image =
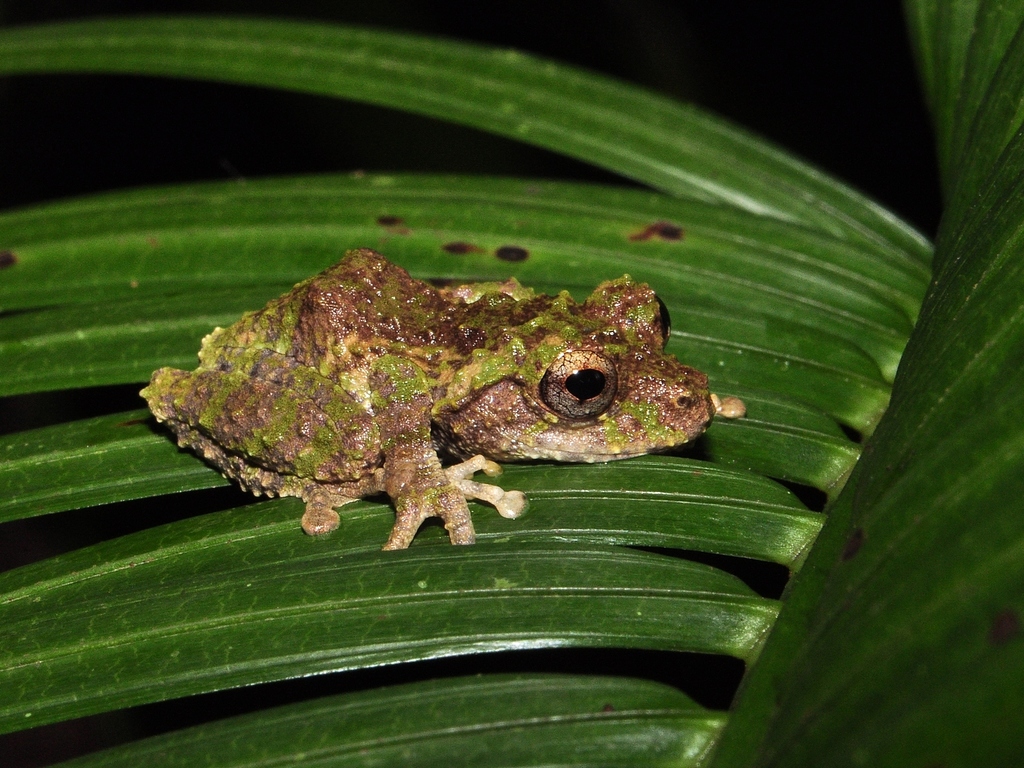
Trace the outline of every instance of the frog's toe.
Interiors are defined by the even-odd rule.
[[[528,505],[527,499],[524,493],[520,491],[515,490],[511,491],[504,491],[502,497],[494,504],[500,516],[510,519],[515,519],[524,513]]]
[[[527,502],[525,495],[520,491],[507,491],[495,485],[480,483],[467,479],[457,479],[452,481],[466,499],[483,501],[494,506],[500,515],[506,518],[513,519],[521,515],[526,508]]]
[[[482,471],[489,477],[494,477],[501,474],[502,470],[499,464],[478,454],[458,464],[447,467],[444,471],[450,481],[455,484],[468,479],[477,472]]]
[[[340,516],[333,508],[316,505],[311,502],[307,506],[301,521],[302,528],[305,533],[312,536],[324,535],[337,529],[340,524]]]
[[[313,490],[301,494],[307,502],[305,511],[302,517],[301,523],[304,533],[313,536],[323,535],[332,532],[340,526],[340,517],[334,508],[356,500],[347,496],[342,496],[319,487]]]
[[[716,411],[716,415],[730,419],[743,418],[746,414],[746,408],[745,404],[740,398],[732,396],[725,396],[721,397],[712,393],[711,398]]]
[[[409,547],[415,535],[416,530],[409,530],[396,524],[393,528],[388,539],[382,548],[385,551],[392,551],[405,549]]]
[[[396,501],[396,519],[388,539],[382,549],[388,551],[405,549],[409,547],[424,520],[431,515],[420,505],[408,503],[402,503],[402,501]]]
[[[468,513],[464,516],[456,516],[449,520],[445,520],[445,527],[449,534],[450,540],[453,545],[470,545],[474,544],[476,540],[474,527]]]
[[[441,491],[437,498],[439,509],[437,513],[442,519],[453,545],[467,545],[475,543],[475,532],[468,506],[459,488],[448,486]]]

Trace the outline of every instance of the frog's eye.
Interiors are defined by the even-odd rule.
[[[617,388],[617,374],[613,362],[603,354],[589,350],[569,350],[561,354],[549,367],[540,384],[540,396],[544,403],[560,416],[577,419],[592,417],[604,412],[612,402]]]

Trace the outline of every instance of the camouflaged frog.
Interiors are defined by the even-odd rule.
[[[741,416],[741,401],[709,394],[706,375],[663,353],[669,326],[665,310],[651,289],[626,277],[603,283],[581,304],[567,294],[538,295],[515,280],[439,288],[413,278],[371,249],[350,250],[340,262],[226,329],[217,328],[202,341],[197,371],[160,368],[142,393],[156,417],[177,435],[178,441],[255,495],[298,496],[307,503],[301,526],[310,535],[329,533],[340,525],[336,506],[383,491],[395,502],[396,521],[384,549],[406,548],[425,519],[440,516],[454,544],[471,544],[476,539],[466,499],[486,500],[508,519],[519,516],[526,503],[522,493],[472,481],[474,472],[501,473],[495,461],[540,459],[595,463],[669,449],[700,436],[716,413]],[[467,460],[444,469],[438,454]]]

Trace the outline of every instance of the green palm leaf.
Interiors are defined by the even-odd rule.
[[[857,471],[831,510],[829,522],[794,586],[784,614],[750,680],[713,765],[1015,765],[1024,747],[1021,733],[1009,724],[1024,701],[1024,650],[1020,641],[1024,527],[1020,513],[1022,429],[1019,371],[1024,340],[1024,268],[1021,261],[1024,153],[1019,109],[1024,89],[1016,70],[1024,49],[1024,3],[940,3],[908,2],[909,17],[929,20],[914,29],[935,117],[948,144],[940,157],[951,198],[942,226],[935,280],[894,385],[893,401]],[[1002,44],[992,44],[996,18],[1013,29],[999,33]],[[937,65],[940,50],[952,60]]]
[[[220,724],[185,730],[114,752],[101,753],[75,762],[79,768],[129,766],[155,761],[168,766],[194,766],[196,743],[203,744],[206,766],[243,766],[293,760],[295,743],[304,743],[303,761],[342,766],[446,764],[454,754],[470,763],[485,764],[500,755],[505,764],[531,764],[539,753],[558,765],[694,766],[720,730],[723,716],[709,713],[673,689],[638,680],[554,675],[447,679],[322,699]],[[437,728],[438,713],[443,713],[445,726]]]
[[[461,122],[571,155],[650,185],[656,192],[551,182],[406,175],[298,178],[117,193],[0,214],[0,247],[7,255],[0,276],[0,390],[4,395],[144,381],[159,364],[192,365],[199,338],[331,263],[348,247],[373,245],[420,277],[465,280],[516,277],[535,288],[586,293],[598,280],[627,272],[654,285],[673,316],[670,351],[708,372],[716,392],[741,395],[750,407],[747,420],[715,424],[691,454],[595,466],[508,466],[502,484],[528,491],[532,510],[515,522],[475,508],[481,541],[474,549],[450,549],[439,529],[426,529],[408,553],[379,553],[393,513],[372,500],[346,507],[341,532],[323,541],[298,534],[299,503],[283,499],[187,518],[204,490],[225,482],[136,410],[0,438],[0,520],[14,520],[93,506],[171,496],[183,519],[0,574],[0,730],[9,731],[168,698],[315,674],[527,648],[609,647],[725,654],[750,663],[757,658],[780,606],[721,569],[675,556],[679,550],[760,559],[800,570],[824,519],[776,480],[835,497],[852,470],[860,449],[841,426],[869,435],[887,408],[890,387],[928,282],[929,247],[920,235],[863,197],[762,142],[695,110],[615,82],[522,55],[380,32],[252,20],[151,18],[11,30],[0,33],[0,72],[126,72],[216,79],[366,100]],[[251,742],[254,757],[292,758],[309,748],[309,735],[289,726],[302,717],[312,730],[345,712],[355,726],[341,733],[322,726],[324,755],[422,755],[514,743],[529,763],[592,760],[569,743],[618,745],[608,759],[697,764],[717,736],[725,717],[648,683],[577,676],[553,679],[487,677],[351,695],[257,714],[99,756],[95,765],[202,752],[227,765],[235,738]],[[375,712],[415,712],[386,722]],[[497,718],[486,703],[508,708]]]

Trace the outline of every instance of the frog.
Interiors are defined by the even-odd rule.
[[[706,375],[664,351],[670,327],[666,308],[651,288],[627,275],[602,282],[580,303],[565,290],[553,296],[537,293],[516,280],[444,285],[421,281],[371,248],[349,250],[339,262],[225,328],[217,327],[202,340],[195,371],[161,367],[141,393],[156,419],[170,429],[181,447],[190,450],[254,495],[299,497],[305,504],[300,527],[311,536],[324,536],[340,527],[339,507],[361,498],[386,494],[394,504],[395,520],[383,550],[407,549],[426,520],[440,517],[452,544],[469,545],[477,539],[467,501],[485,501],[506,519],[521,516],[527,503],[524,493],[473,480],[478,471],[495,478],[506,461],[604,462],[671,450],[696,440],[716,414],[735,419],[744,409],[741,399],[711,394]]]

